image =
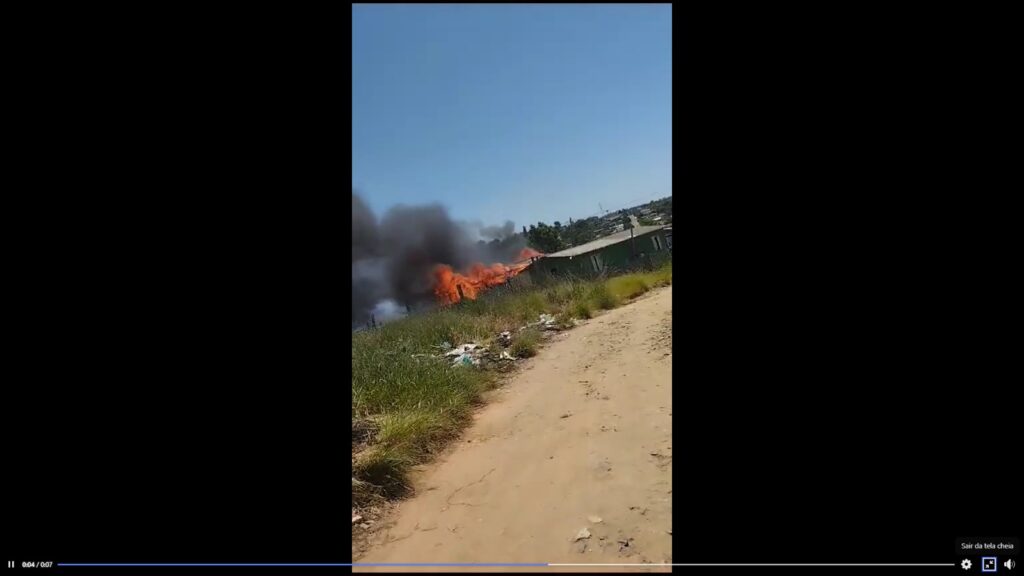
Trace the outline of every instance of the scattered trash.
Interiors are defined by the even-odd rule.
[[[474,343],[468,343],[457,347],[452,349],[445,354],[445,356],[458,356],[467,353],[472,352],[478,348],[478,345]]]
[[[444,354],[445,357],[451,358],[454,366],[480,366],[480,357],[487,349],[475,343],[464,344],[452,349]]]
[[[554,316],[550,314],[540,314],[537,322],[530,323],[525,326],[519,328],[519,332],[531,327],[539,327],[543,330],[561,330],[561,326],[558,325]]]
[[[572,415],[571,412],[568,412],[561,415],[560,418],[563,419],[570,417]]]
[[[413,354],[412,358],[441,358],[450,361],[453,367],[482,366],[485,362],[489,365],[500,362],[515,361],[516,357],[504,350],[497,350],[491,351],[485,346],[472,342],[453,347],[448,342],[444,342],[439,346],[434,347],[445,351],[439,355],[425,354]],[[498,341],[501,345],[506,347],[511,344],[511,332],[505,331],[498,335]],[[505,364],[502,369],[508,369],[508,364]]]
[[[592,523],[600,523],[604,520],[601,517],[592,515],[588,516],[588,520]]]
[[[574,542],[585,539],[589,539],[591,536],[591,534],[587,527],[583,527],[577,534],[574,540]]]

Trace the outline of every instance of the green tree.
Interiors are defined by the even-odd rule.
[[[569,246],[578,246],[597,239],[597,224],[600,220],[594,216],[583,220],[573,221],[571,220],[569,225],[562,230],[561,236],[565,244]]]
[[[532,224],[528,234],[528,239],[530,246],[544,253],[552,253],[561,250],[564,246],[557,229],[540,221],[535,228]]]

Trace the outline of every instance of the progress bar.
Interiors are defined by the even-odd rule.
[[[692,567],[871,567],[953,567],[956,563],[57,563],[61,567],[355,567],[511,567]]]
[[[673,563],[669,564],[663,563],[655,564],[635,563],[629,564],[607,563],[550,563],[546,565],[551,567],[562,566],[615,566],[619,567],[630,566],[646,566],[650,567],[665,566],[692,567],[788,567],[951,567],[957,565],[953,563]]]

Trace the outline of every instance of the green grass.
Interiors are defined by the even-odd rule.
[[[589,303],[585,300],[581,299],[574,302],[572,307],[569,312],[571,318],[588,319],[592,317],[592,312]]]
[[[358,494],[354,491],[353,496],[354,504],[358,507],[366,502],[359,501],[357,497],[372,494],[379,494],[385,497],[403,496],[409,492],[408,471],[411,466],[417,463],[414,452],[404,447],[373,446],[364,452],[360,453],[353,466],[353,473],[356,480],[372,488],[365,487]]]
[[[520,332],[513,336],[513,341],[509,348],[510,354],[517,358],[525,358],[535,356],[538,349],[541,337],[541,333],[538,329],[531,327]]]
[[[379,328],[354,334],[352,352],[352,419],[372,423],[373,433],[353,457],[353,499],[357,507],[387,497],[400,496],[409,492],[408,470],[411,466],[429,460],[434,453],[457,436],[470,421],[471,409],[481,401],[481,394],[497,385],[499,372],[473,367],[454,367],[437,356],[444,341],[453,346],[473,342],[490,346],[499,332],[509,330],[513,335],[509,352],[519,358],[537,354],[542,340],[539,329],[517,330],[525,324],[536,321],[541,313],[554,314],[561,323],[570,323],[573,318],[589,319],[596,310],[610,309],[653,288],[671,283],[671,264],[653,271],[630,274],[599,281],[573,280],[552,286],[485,296],[477,300],[392,322]]]
[[[589,291],[588,298],[595,308],[607,310],[617,307],[621,302],[619,297],[613,293],[607,281],[594,284]]]
[[[609,290],[617,299],[628,300],[640,295],[648,291],[650,287],[646,280],[642,275],[637,274],[613,278],[607,282]]]

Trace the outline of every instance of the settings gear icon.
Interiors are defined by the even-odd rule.
[[[968,570],[972,567],[972,563],[970,559],[963,559],[961,563],[961,566],[963,570]]]

